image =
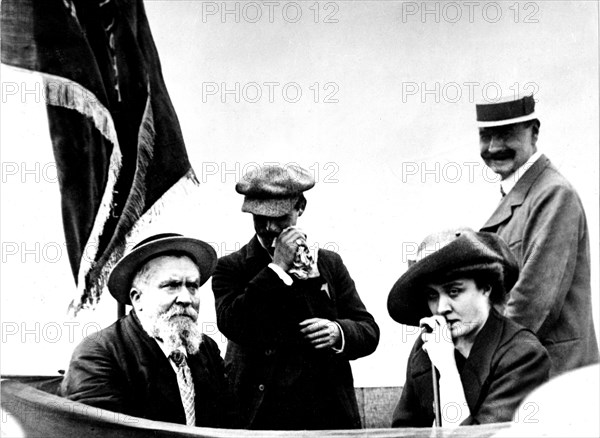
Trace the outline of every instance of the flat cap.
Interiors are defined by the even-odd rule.
[[[285,167],[273,165],[258,167],[254,167],[247,172],[236,185],[236,191],[245,196],[241,211],[263,216],[278,217],[288,214],[294,207],[300,196],[303,192],[312,188],[315,184],[314,178],[308,171],[297,165],[287,165]]]

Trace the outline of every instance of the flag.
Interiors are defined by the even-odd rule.
[[[122,255],[133,232],[161,210],[169,192],[199,185],[187,155],[179,123],[165,85],[158,55],[151,33],[142,0],[3,0],[1,4],[1,63],[41,74],[53,152],[57,167],[63,225],[69,260],[78,290],[70,308],[76,312],[83,307],[94,306],[98,301],[111,268]]]

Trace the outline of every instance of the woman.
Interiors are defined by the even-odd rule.
[[[428,236],[418,249],[417,260],[395,284],[388,297],[388,311],[394,320],[403,324],[423,327],[423,334],[416,342],[409,356],[405,386],[393,416],[392,427],[431,427],[434,421],[432,371],[432,362],[439,372],[440,411],[443,427],[510,421],[519,404],[528,393],[548,379],[550,362],[546,351],[532,332],[502,316],[495,307],[500,308],[518,276],[517,262],[504,241],[495,234],[468,230],[456,232],[444,232]]]

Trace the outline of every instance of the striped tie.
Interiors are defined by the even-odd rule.
[[[171,353],[170,357],[177,367],[177,379],[183,406],[184,408],[186,419],[186,425],[195,426],[195,392],[190,369],[187,363],[185,355],[180,350],[176,350]]]

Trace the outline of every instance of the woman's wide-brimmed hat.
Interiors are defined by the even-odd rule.
[[[212,246],[205,242],[194,238],[185,237],[175,233],[165,233],[152,236],[139,243],[115,265],[109,277],[108,284],[109,291],[118,302],[130,305],[130,293],[132,281],[141,267],[150,260],[161,255],[171,253],[182,253],[190,257],[198,267],[200,272],[200,286],[210,278],[214,271],[217,261],[217,255]]]
[[[467,229],[445,231],[428,236],[420,245],[417,252],[416,261],[409,263],[409,268],[395,283],[388,296],[388,312],[395,321],[407,325],[418,326],[420,319],[431,315],[427,302],[427,296],[423,286],[428,283],[475,272],[493,272],[499,280],[502,287],[501,294],[507,294],[518,279],[519,270],[517,262],[508,245],[495,233],[479,232]]]

